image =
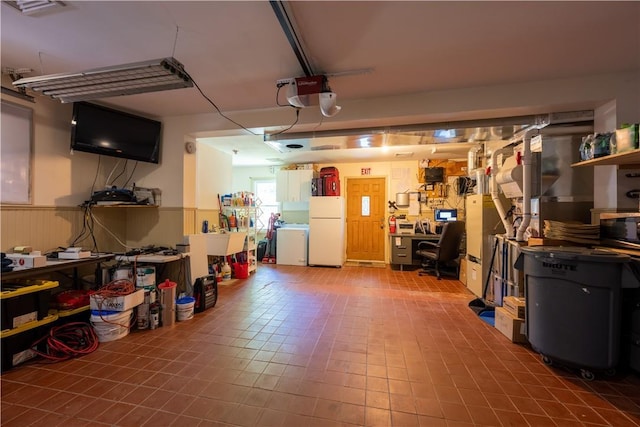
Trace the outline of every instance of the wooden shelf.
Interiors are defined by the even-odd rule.
[[[594,159],[579,162],[571,165],[572,167],[583,166],[615,165],[623,165],[629,167],[640,167],[640,149],[636,149],[631,151],[620,153],[610,155]]]

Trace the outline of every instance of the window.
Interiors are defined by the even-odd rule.
[[[266,179],[262,180],[254,180],[253,182],[255,195],[260,202],[260,210],[261,212],[258,219],[257,229],[259,233],[265,233],[268,228],[270,218],[272,213],[277,213],[281,210],[279,204],[276,200],[276,183],[274,179]]]

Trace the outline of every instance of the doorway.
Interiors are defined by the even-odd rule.
[[[385,200],[386,178],[348,178],[346,188],[347,210],[347,242],[346,253],[348,261],[371,261],[384,262],[385,246]]]

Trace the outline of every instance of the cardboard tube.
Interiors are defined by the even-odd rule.
[[[176,318],[176,292],[177,284],[166,279],[166,281],[158,286],[160,299],[160,303],[162,308],[161,319],[162,326],[171,326],[175,324]]]

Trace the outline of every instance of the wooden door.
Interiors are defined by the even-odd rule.
[[[347,208],[347,246],[346,251],[348,260],[377,261],[384,261],[385,223],[385,178],[348,178],[346,190]]]

